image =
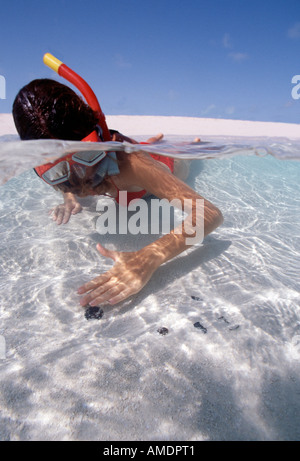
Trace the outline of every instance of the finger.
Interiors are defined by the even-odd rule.
[[[77,202],[72,211],[72,215],[79,213],[82,209],[81,205]]]
[[[65,208],[62,218],[62,219],[63,224],[65,224],[69,221],[71,214],[71,210],[69,208]]]
[[[96,306],[100,304],[108,303],[111,297],[112,297],[116,296],[119,292],[119,291],[117,287],[112,287],[111,289],[103,293],[93,297],[93,298],[89,303],[90,306]]]
[[[117,295],[122,288],[117,286],[116,280],[111,280],[106,283],[105,283],[101,286],[91,291],[85,296],[80,300],[80,304],[83,306],[89,305],[94,306],[100,303],[107,301],[113,295]]]
[[[126,299],[130,296],[134,294],[134,290],[133,292],[129,287],[126,288],[116,295],[112,296],[109,300],[109,303],[113,305],[125,300]]]
[[[109,272],[105,272],[107,273],[101,275],[79,287],[77,291],[78,294],[83,294],[89,291],[96,289],[98,286],[103,284],[109,281],[111,277],[111,273],[110,275]]]
[[[50,214],[53,214],[53,218],[57,218],[57,217],[62,211],[64,207],[64,205],[58,205],[56,206],[49,211]]]
[[[62,223],[64,212],[63,208],[57,207],[54,211],[52,219],[53,219],[58,225]]]
[[[55,207],[50,210],[49,211],[49,215],[52,215],[52,218],[53,220],[56,219],[58,211],[58,207]]]
[[[101,294],[94,297],[93,298],[89,303],[90,306],[94,306],[105,303],[116,304],[116,303],[125,299],[131,294],[131,290],[129,290],[123,285],[125,284],[120,284],[112,287],[108,290]],[[113,303],[112,300],[116,300]]]
[[[111,250],[109,250],[104,247],[100,244],[98,243],[96,247],[100,254],[105,257],[113,259],[115,261],[117,261],[118,257],[118,252]]]

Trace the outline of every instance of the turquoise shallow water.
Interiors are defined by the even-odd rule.
[[[28,170],[0,187],[0,278],[1,294],[0,334],[6,341],[6,357],[0,359],[1,376],[0,391],[1,416],[0,421],[1,439],[42,440],[131,440],[299,440],[300,388],[300,302],[299,289],[300,245],[299,235],[300,199],[300,162],[296,160],[280,160],[272,156],[243,155],[192,161],[189,184],[220,208],[224,216],[224,224],[197,246],[161,267],[142,292],[122,305],[113,308],[104,306],[102,318],[87,320],[86,312],[80,307],[76,289],[83,282],[111,267],[111,262],[99,258],[95,246],[98,241],[111,248],[130,250],[146,245],[153,237],[145,235],[100,236],[97,232],[97,197],[83,200],[84,210],[65,226],[56,226],[48,216],[48,210],[59,201],[59,196]],[[169,330],[164,337],[156,331],[162,326]],[[183,137],[171,137],[172,142],[185,141]],[[198,321],[207,331],[193,327]]]

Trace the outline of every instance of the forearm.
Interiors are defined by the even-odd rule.
[[[192,246],[197,243],[201,243],[204,237],[221,225],[223,221],[223,217],[221,211],[210,203],[205,200],[202,201],[203,206],[198,209],[194,207],[193,212],[189,214],[185,220],[168,234],[167,234],[140,250],[143,255],[151,257],[152,262],[155,255],[155,270],[162,264],[173,258]]]

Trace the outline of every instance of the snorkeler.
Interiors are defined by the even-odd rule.
[[[37,167],[35,171],[49,184],[64,193],[64,204],[53,209],[54,219],[58,222],[67,222],[71,215],[80,212],[80,206],[76,198],[92,195],[108,195],[118,201],[120,197],[120,191],[126,191],[129,198],[143,197],[147,192],[161,199],[172,200],[177,199],[183,204],[189,203],[188,215],[183,223],[181,233],[175,229],[140,250],[131,252],[111,251],[98,244],[97,249],[102,256],[113,259],[115,263],[110,270],[86,283],[77,290],[83,296],[80,302],[82,306],[90,305],[94,306],[105,303],[115,304],[138,292],[143,288],[160,265],[180,254],[189,247],[186,240],[196,234],[195,227],[199,221],[197,199],[204,200],[203,212],[200,217],[204,226],[204,237],[215,229],[223,222],[222,212],[211,203],[198,194],[174,174],[174,162],[172,158],[155,156],[140,151],[129,154],[124,152],[110,153],[103,158],[98,157],[88,158],[82,153],[76,157],[65,156],[46,166]],[[47,79],[33,81],[20,90],[13,103],[13,116],[18,133],[23,140],[36,139],[86,140],[96,132],[101,142],[101,132],[95,112],[74,92],[70,88],[55,81]],[[117,132],[111,131],[112,140],[136,142]],[[149,143],[158,141],[163,135],[148,139]]]

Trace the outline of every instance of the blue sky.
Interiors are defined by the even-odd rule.
[[[300,0],[292,0],[113,0],[2,0],[0,7],[0,73],[6,81],[6,99],[0,99],[0,113],[9,113],[15,96],[20,88],[34,78],[59,78],[42,63],[43,53],[50,52],[83,76],[93,88],[106,115],[157,115],[201,117],[300,123],[300,101],[292,98],[292,77],[300,74]]]

